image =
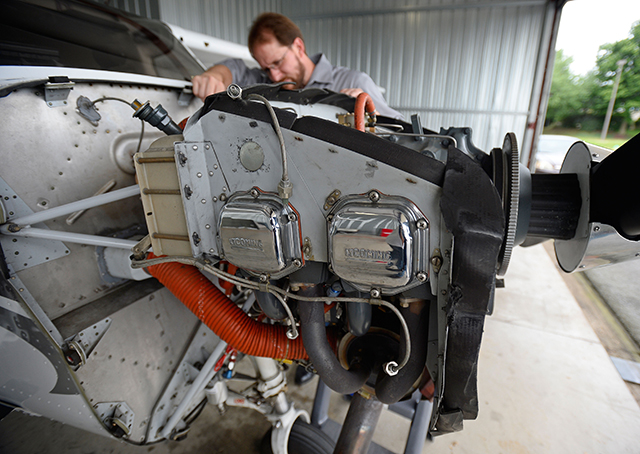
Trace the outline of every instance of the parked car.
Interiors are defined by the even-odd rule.
[[[535,173],[559,173],[561,167],[567,152],[572,145],[580,139],[571,136],[559,135],[554,135],[543,134],[539,138],[537,147]]]

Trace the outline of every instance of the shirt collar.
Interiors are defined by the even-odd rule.
[[[315,65],[315,67],[307,85],[308,86],[314,83],[323,84],[330,84],[332,81],[332,75],[333,67],[329,61],[324,55],[325,54],[319,53],[321,54],[316,54],[311,57],[310,58]]]

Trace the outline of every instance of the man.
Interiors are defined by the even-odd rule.
[[[333,66],[323,54],[317,54],[311,57],[306,54],[306,49],[300,29],[288,18],[276,13],[263,13],[254,21],[248,37],[248,45],[250,52],[261,68],[248,68],[241,59],[226,60],[210,68],[203,74],[193,77],[193,93],[203,100],[209,95],[226,90],[227,86],[232,83],[245,86],[263,83],[290,81],[296,83],[284,85],[284,89],[299,89],[307,87],[323,88],[344,93],[354,97],[363,92],[368,93],[374,102],[377,112],[381,115],[402,119],[402,115],[388,106],[378,87],[367,74],[342,67]]]

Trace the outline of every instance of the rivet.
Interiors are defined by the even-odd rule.
[[[198,178],[201,178],[202,177],[202,173],[199,172],[196,174]]]
[[[213,199],[212,197],[213,202],[217,202],[218,198],[214,196]]]
[[[206,204],[206,199],[202,199],[201,202],[202,204]]]
[[[218,169],[218,165],[216,163],[215,165],[214,163],[213,168],[217,170]]]
[[[214,174],[214,172],[213,171],[209,171],[209,176],[213,176]]]
[[[198,147],[195,145],[192,147],[194,151],[198,150]]]
[[[205,227],[206,229],[210,229],[211,226],[208,224],[206,224]]]

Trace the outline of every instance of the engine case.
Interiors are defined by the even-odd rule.
[[[335,274],[361,291],[370,291],[375,288],[388,295],[395,294],[420,284],[428,280],[428,242],[429,222],[416,205],[403,197],[383,196],[374,191],[366,195],[346,196],[338,202],[330,214],[328,228],[329,261]]]

